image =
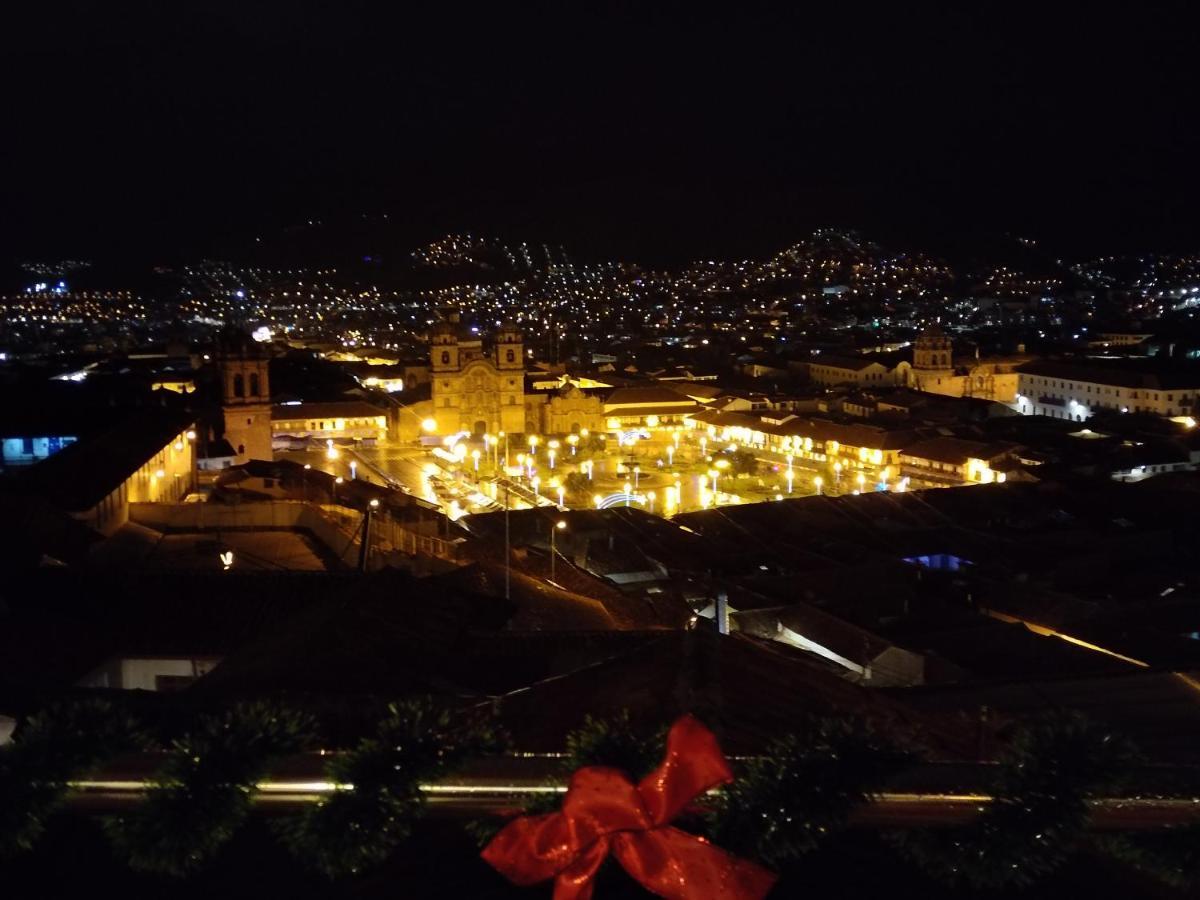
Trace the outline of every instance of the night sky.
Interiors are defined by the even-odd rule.
[[[1006,230],[1034,237],[1066,253],[1200,248],[1200,81],[1195,52],[1200,40],[1185,5],[1127,6],[1119,17],[1082,4],[1070,15],[1011,4],[946,4],[935,14],[892,3],[884,14],[853,3],[822,13],[803,3],[756,13],[732,3],[709,15],[680,4],[432,4],[420,15],[405,4],[158,2],[30,5],[39,10],[6,14],[0,86],[3,255],[120,257],[157,261],[227,250],[309,219],[334,223],[386,212],[396,250],[454,229],[564,244],[586,258],[612,255],[658,262],[772,252],[823,225],[852,227],[901,246],[951,247]]]

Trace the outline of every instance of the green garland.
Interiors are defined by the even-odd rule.
[[[1023,887],[1058,868],[1080,843],[1088,821],[1087,799],[1097,791],[1113,784],[1135,756],[1130,745],[1097,728],[1079,715],[1069,714],[1059,717],[1047,717],[1021,727],[1002,757],[993,800],[972,824],[960,828],[913,829],[891,833],[888,838],[899,851],[927,873],[952,886],[965,885],[974,889],[995,890]]]
[[[68,793],[70,782],[84,777],[111,758],[144,747],[148,740],[136,723],[109,703],[100,699],[56,704],[30,718],[19,731],[13,743],[0,749],[0,854],[1,858],[29,850],[45,831],[49,819],[62,805]]]
[[[955,887],[1002,889],[1023,886],[1054,870],[1085,838],[1088,796],[1115,783],[1115,775],[1133,761],[1132,748],[1075,715],[1042,719],[1018,728],[999,764],[992,801],[971,824],[963,827],[899,830],[886,835],[890,843],[925,872]],[[275,827],[284,844],[299,858],[331,878],[357,874],[383,861],[409,836],[425,805],[419,785],[441,777],[467,758],[498,750],[500,740],[486,723],[454,727],[449,713],[426,700],[391,704],[376,733],[327,763],[326,778],[345,788]],[[133,868],[179,876],[194,872],[221,849],[248,817],[255,788],[275,760],[303,749],[315,730],[310,717],[257,702],[201,718],[192,730],[174,743],[144,803],[130,814],[106,820],[106,830]],[[764,756],[740,764],[735,782],[705,799],[703,821],[689,825],[729,851],[778,867],[809,853],[846,824],[851,809],[871,798],[912,757],[863,723],[814,718],[799,732],[774,741]],[[148,746],[139,725],[107,701],[85,701],[52,707],[25,722],[13,743],[0,751],[0,857],[31,849],[68,793],[70,784],[117,755]],[[589,718],[567,737],[562,778],[587,765],[613,765],[640,779],[661,759],[663,729],[649,736],[636,731],[626,713],[610,720]],[[1155,832],[1089,836],[1092,844],[1117,859],[1173,885],[1189,884],[1200,869],[1200,827],[1179,827]],[[526,810],[534,814],[558,807],[560,794],[532,794]],[[499,827],[492,821],[474,828],[483,842]]]
[[[363,739],[352,751],[331,760],[325,773],[331,782],[347,786],[294,818],[277,823],[277,832],[295,856],[332,878],[354,875],[385,860],[410,834],[413,824],[425,808],[419,784],[442,776],[467,758],[496,751],[500,740],[488,726],[477,724],[454,730],[448,711],[435,709],[429,700],[392,703],[376,736]]]
[[[195,729],[173,743],[172,751],[148,792],[144,804],[128,815],[109,818],[104,825],[116,848],[125,854],[132,868],[176,876],[190,874],[211,858],[233,835],[249,814],[256,783],[266,775],[272,762],[303,749],[310,741],[315,728],[311,717],[265,703],[239,704],[223,714],[202,717]]]
[[[1093,845],[1102,852],[1119,861],[1174,888],[1188,888],[1195,884],[1200,874],[1200,825],[1188,825],[1135,832],[1092,836]]]
[[[866,723],[846,719],[812,718],[802,731],[773,741],[764,755],[750,760],[738,769],[735,781],[716,794],[706,815],[708,836],[715,844],[741,856],[754,858],[773,869],[813,851],[834,833],[846,826],[850,810],[868,801],[896,773],[911,762],[912,757]]]

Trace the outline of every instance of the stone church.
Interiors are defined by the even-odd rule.
[[[971,397],[1011,404],[1015,402],[1018,377],[1014,368],[1026,358],[954,359],[951,340],[936,323],[924,331],[915,342],[912,366],[906,373],[908,384],[912,389],[955,397]]]
[[[442,434],[464,431],[476,434],[505,432],[516,435],[525,431],[525,364],[522,332],[511,326],[502,326],[495,332],[489,348],[480,336],[461,333],[457,315],[453,314],[433,328],[430,338],[431,417],[437,424],[437,433]]]
[[[433,328],[430,337],[430,397],[428,410],[424,403],[414,404],[407,419],[430,418],[436,422],[436,433],[444,435],[462,431],[474,434],[568,434],[588,430],[598,433],[604,428],[604,406],[602,398],[564,382],[552,390],[530,390],[526,383],[524,337],[520,330],[510,325],[500,326],[487,342],[478,334],[462,331],[457,314],[452,313]],[[411,425],[397,435],[404,440]]]

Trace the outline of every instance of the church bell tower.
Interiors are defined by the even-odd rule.
[[[271,410],[269,372],[269,355],[260,345],[243,332],[227,329],[218,339],[216,360],[222,383],[222,408],[225,426],[224,438],[234,447],[238,465],[252,459],[272,460]]]

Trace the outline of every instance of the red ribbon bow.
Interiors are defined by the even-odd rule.
[[[516,885],[527,886],[555,877],[554,900],[590,900],[596,872],[610,850],[628,873],[650,892],[674,900],[758,900],[772,888],[777,876],[755,864],[731,855],[703,839],[668,825],[691,800],[717,785],[731,782],[734,778],[713,734],[696,719],[688,715],[676,720],[668,735],[666,756],[658,768],[635,786],[621,770],[605,767],[583,767],[573,774],[560,813],[521,817],[511,822],[483,849],[483,858]]]

